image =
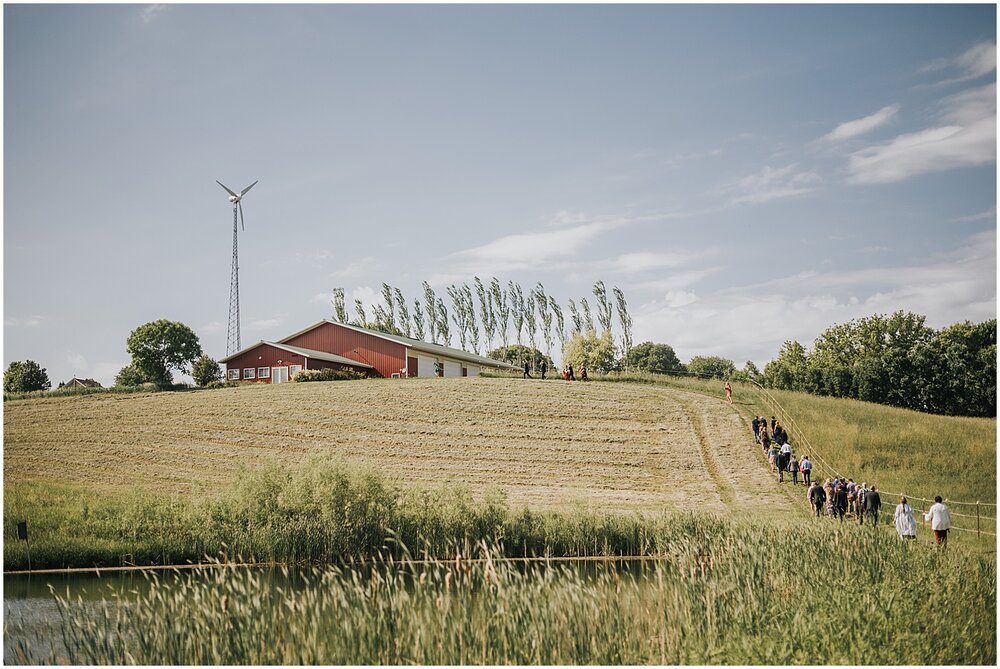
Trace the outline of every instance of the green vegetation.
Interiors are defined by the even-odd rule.
[[[616,367],[615,348],[610,331],[606,330],[603,334],[599,335],[591,329],[585,333],[574,332],[566,343],[564,351],[564,361],[579,369],[585,365],[590,373],[602,373],[610,371]]]
[[[775,360],[766,364],[761,382],[768,387],[863,400],[939,414],[996,417],[996,319],[977,324],[964,322],[936,331],[924,325],[925,316],[900,311],[889,316],[877,315],[833,326],[818,336],[810,353],[796,341],[786,342]]]
[[[302,467],[280,468],[272,464],[244,474],[218,494],[189,497],[164,495],[134,490],[83,491],[77,486],[46,484],[6,484],[4,491],[4,566],[8,571],[26,568],[25,544],[16,541],[16,522],[28,518],[33,568],[91,567],[186,563],[224,554],[246,562],[319,563],[370,559],[382,551],[385,539],[392,535],[419,553],[447,557],[456,542],[503,542],[507,556],[647,555],[658,551],[653,535],[662,529],[662,523],[631,515],[513,511],[500,496],[490,495],[478,502],[462,487],[421,491],[394,485],[375,473],[316,460]]]
[[[733,361],[717,356],[695,356],[689,362],[686,368],[689,373],[701,378],[709,379],[712,378],[725,380],[732,378],[736,371]]]
[[[632,348],[627,359],[627,368],[641,372],[659,374],[672,374],[681,373],[685,370],[684,366],[677,357],[672,347],[666,344],[662,344],[645,341]]]
[[[203,354],[197,335],[187,326],[182,323],[161,319],[143,325],[131,332],[127,340],[127,349],[132,358],[131,366],[141,377],[142,382],[150,382],[165,388],[173,383],[171,370],[186,371],[190,364]]]
[[[273,588],[265,572],[227,568],[155,581],[141,594],[123,593],[96,610],[59,601],[70,664],[307,665],[631,664],[996,665],[996,566],[994,558],[909,544],[881,532],[804,526],[791,533],[778,527],[685,514],[659,526],[656,540],[665,559],[629,570],[616,564],[589,572],[580,567],[549,563],[521,565],[501,559],[504,549],[480,544],[472,555],[483,561],[389,562],[369,568],[313,571],[301,587]]]
[[[203,387],[213,382],[223,380],[223,373],[221,367],[218,362],[206,355],[202,355],[192,364],[191,375],[196,384]]]
[[[304,370],[297,373],[291,381],[300,382],[328,381],[349,380],[357,380],[366,378],[366,375],[355,370],[347,368],[341,369],[333,369],[328,368],[316,370]]]
[[[51,383],[44,368],[39,367],[38,363],[31,360],[12,362],[4,372],[4,393],[26,393],[36,391],[46,391],[51,387]]]

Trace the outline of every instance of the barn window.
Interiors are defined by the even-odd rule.
[[[240,369],[228,369],[228,376],[229,380],[239,380],[240,376]]]
[[[270,367],[259,367],[257,373],[258,378],[270,378]]]
[[[244,376],[243,376],[244,380],[250,380],[255,379],[255,368],[246,368],[243,370]]]

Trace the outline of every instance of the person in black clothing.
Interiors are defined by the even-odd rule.
[[[773,434],[776,424],[777,426],[777,422],[775,416],[772,416],[770,426],[771,424],[771,431]]]
[[[847,509],[847,493],[843,484],[839,484],[834,494],[834,509],[835,513],[842,523]]]
[[[529,370],[529,363],[525,362],[523,366],[523,377],[521,378],[534,378],[530,375]]]
[[[820,517],[826,500],[826,494],[822,486],[817,484],[810,489],[810,500],[815,510],[816,517]]]
[[[760,424],[759,417],[755,416],[752,421],[752,431],[755,438],[758,442],[760,441],[759,434],[759,426]]]
[[[543,380],[545,379],[545,375],[547,371],[547,365],[545,361],[543,360],[540,365],[541,379]]]
[[[865,503],[866,507],[865,512],[871,515],[873,525],[877,525],[878,515],[881,504],[879,495],[875,486],[873,485],[865,497]]]
[[[569,380],[574,381],[576,380],[574,374],[573,368],[571,364],[569,364],[568,367],[569,376]]]

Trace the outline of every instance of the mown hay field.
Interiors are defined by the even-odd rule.
[[[239,470],[274,461],[289,465],[322,457],[372,467],[403,484],[427,487],[465,485],[476,496],[501,491],[512,506],[544,509],[577,508],[648,512],[681,509],[779,512],[800,507],[775,486],[738,412],[719,399],[674,388],[610,384],[490,378],[386,380],[249,386],[196,392],[50,398],[6,403],[4,414],[5,487],[35,481],[105,488],[136,487],[160,493],[204,492],[226,485]]]

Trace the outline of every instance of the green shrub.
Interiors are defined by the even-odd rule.
[[[298,382],[329,381],[348,380],[357,380],[366,378],[366,375],[351,369],[336,369],[327,368],[318,370],[304,370],[297,373],[291,380]]]

